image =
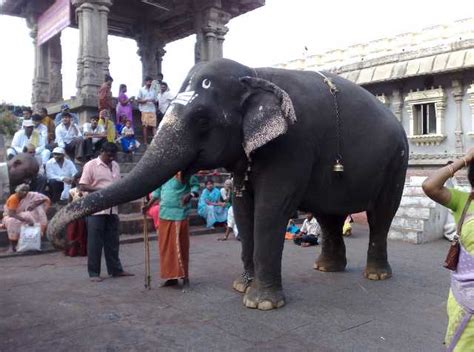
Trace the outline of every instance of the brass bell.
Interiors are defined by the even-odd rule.
[[[344,172],[344,167],[340,160],[338,159],[336,159],[336,163],[333,166],[333,171],[337,173],[341,173]]]

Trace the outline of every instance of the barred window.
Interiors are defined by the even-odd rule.
[[[424,104],[417,104],[413,106],[415,115],[415,125],[417,129],[415,132],[416,135],[423,135],[436,134],[437,131],[436,126],[436,116],[435,103],[428,103]]]

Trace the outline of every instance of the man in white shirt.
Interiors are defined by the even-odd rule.
[[[299,233],[295,235],[294,239],[294,243],[303,247],[311,246],[314,245],[318,245],[318,238],[322,232],[319,224],[314,217],[312,213],[307,213],[306,218],[304,221]]]
[[[68,104],[63,104],[61,107],[61,112],[55,115],[54,122],[57,127],[62,121],[62,118],[64,113],[68,113],[71,117],[72,121],[77,125],[79,125],[79,120],[78,115],[70,112],[70,108]]]
[[[145,79],[145,85],[141,88],[137,97],[137,101],[139,105],[139,109],[141,112],[141,118],[143,129],[144,140],[144,144],[147,145],[148,141],[148,128],[152,128],[152,136],[154,136],[156,132],[157,120],[156,115],[156,111],[157,93],[152,87],[152,79],[149,75]]]
[[[29,144],[33,145],[35,149],[35,156],[41,161],[43,165],[49,160],[51,154],[49,150],[45,148],[47,135],[46,136],[42,135],[34,129],[34,125],[31,119],[22,121],[22,129],[16,132],[13,138],[11,145],[7,150],[7,156],[8,160],[9,160],[18,154],[26,151],[25,147]]]
[[[73,180],[74,175],[78,172],[74,164],[71,160],[65,159],[65,153],[64,149],[60,147],[56,147],[53,151],[53,158],[46,163],[46,174],[52,202],[63,201],[67,201]]]
[[[99,120],[99,116],[93,116],[90,118],[90,122],[85,123],[82,127],[82,132],[84,140],[83,145],[83,150],[85,158],[89,160],[99,154],[102,144],[107,141],[107,137],[104,125],[98,125]]]
[[[174,97],[170,91],[168,86],[166,82],[161,82],[160,87],[160,91],[157,98],[158,100],[158,107],[159,111],[157,115],[157,122],[159,125],[159,123],[163,117],[166,111]]]
[[[62,115],[62,121],[56,128],[55,132],[57,145],[65,150],[66,153],[73,162],[76,157],[80,161],[82,161],[83,155],[82,140],[82,136],[81,132],[79,128],[76,124],[71,121],[71,114],[65,111]]]

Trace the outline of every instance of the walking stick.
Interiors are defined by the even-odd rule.
[[[144,228],[144,237],[145,259],[145,281],[144,285],[146,289],[151,289],[151,279],[150,258],[150,249],[149,245],[148,228],[148,224],[146,212],[144,210],[143,214]],[[146,198],[143,203],[146,204]]]

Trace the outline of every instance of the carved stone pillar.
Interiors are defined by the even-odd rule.
[[[230,14],[217,7],[210,7],[201,11],[196,17],[196,29],[197,37],[195,57],[196,62],[201,61],[209,61],[223,57],[223,44],[228,28],[225,26],[231,18]]]
[[[460,80],[452,80],[452,94],[454,98],[456,105],[456,117],[455,140],[455,146],[457,154],[463,154],[464,152],[463,132],[462,119],[462,110],[463,90],[462,84]]]
[[[75,6],[79,32],[79,47],[77,77],[77,94],[78,98],[85,99],[87,105],[92,104],[97,104],[97,94],[100,86],[104,80],[104,76],[108,71],[109,62],[107,37],[108,33],[107,18],[110,6],[112,6],[112,0],[72,0],[72,4]]]
[[[470,85],[466,92],[468,97],[468,103],[470,107],[471,113],[471,133],[474,132],[474,83]]]
[[[402,109],[403,103],[399,89],[393,90],[391,102],[391,107],[392,111],[399,121],[403,120],[402,119]]]
[[[45,106],[49,101],[49,87],[50,83],[49,78],[49,62],[48,43],[38,46],[37,43],[37,16],[30,15],[27,19],[27,24],[30,29],[30,35],[33,39],[35,62],[32,92],[32,107],[34,111]]]
[[[49,51],[49,99],[48,99],[50,103],[55,103],[63,100],[62,81],[61,66],[62,68],[62,53],[60,37],[61,39],[61,33],[60,33],[53,37],[47,42]]]
[[[137,31],[135,37],[137,42],[138,48],[137,54],[139,55],[142,63],[142,76],[143,80],[146,76],[150,76],[156,79],[158,73],[162,73],[162,61],[165,54],[164,46],[166,45],[166,41],[159,31],[151,29],[151,26],[145,25]]]

